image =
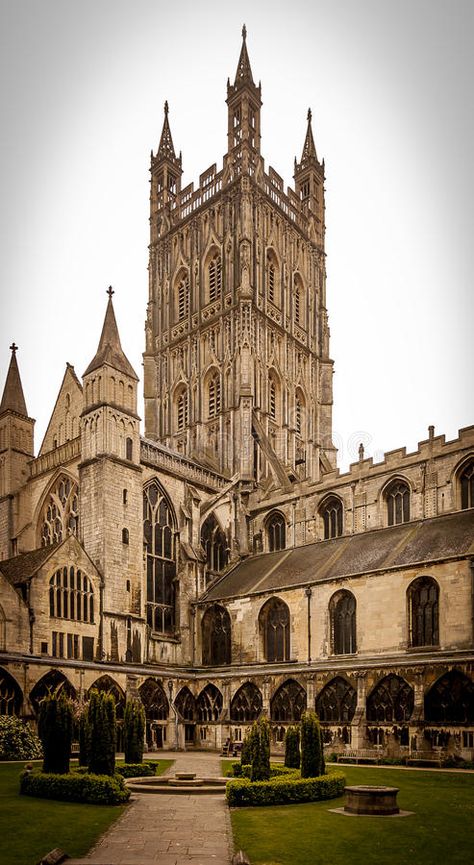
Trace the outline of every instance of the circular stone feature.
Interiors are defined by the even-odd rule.
[[[396,799],[399,788],[394,787],[380,786],[359,785],[355,786],[345,787],[346,801],[344,807],[344,811],[352,814],[385,816],[389,815],[398,814],[400,810],[397,804]]]

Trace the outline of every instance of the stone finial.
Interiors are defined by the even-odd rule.
[[[428,429],[429,437],[429,441],[433,441],[435,428],[434,425],[429,425]]]
[[[242,37],[245,42],[247,34],[247,29],[245,24],[244,22],[242,29]]]
[[[108,295],[110,299],[112,299],[112,295],[115,293],[112,287],[113,286],[109,286],[106,292]]]
[[[18,346],[17,346],[14,341],[10,347],[9,347],[12,352],[13,355],[15,355],[17,350],[18,350]]]

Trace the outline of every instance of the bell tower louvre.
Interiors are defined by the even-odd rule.
[[[174,149],[166,101],[162,134],[156,154],[151,155],[149,286],[144,364],[145,436],[206,464],[230,478],[259,484],[271,479],[288,491],[296,480],[316,480],[336,466],[336,452],[332,442],[332,361],[329,355],[324,238],[324,164],[318,160],[312,129],[311,111],[300,163],[295,160],[295,188],[284,191],[283,180],[271,166],[267,172],[260,151],[261,86],[254,83],[244,26],[241,51],[233,84],[227,82],[228,146],[220,172],[215,163],[200,175],[198,188],[181,186],[182,158]]]

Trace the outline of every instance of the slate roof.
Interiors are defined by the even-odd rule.
[[[60,544],[54,544],[32,551],[28,552],[6,560],[0,561],[0,571],[14,587],[30,580]]]
[[[208,601],[272,591],[344,577],[389,569],[394,569],[468,555],[474,555],[474,508],[444,516],[366,532],[247,558],[226,574],[205,593],[202,599]]]

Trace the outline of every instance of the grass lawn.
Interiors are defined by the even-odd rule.
[[[79,857],[85,854],[96,840],[123,812],[127,805],[115,806],[81,804],[39,799],[19,795],[19,775],[26,761],[16,763],[0,763],[0,864],[5,865],[33,865],[52,849],[58,846],[72,857]],[[162,774],[173,761],[160,759],[157,763],[157,774]]]
[[[231,818],[236,849],[244,850],[253,865],[348,865],[421,865],[437,865],[441,863],[464,865],[473,861],[474,837],[474,774],[400,770],[352,766],[342,768],[349,784],[368,784],[394,786],[401,788],[397,800],[401,809],[416,812],[405,818],[352,817],[331,813],[329,809],[343,806],[344,797],[324,802],[282,806],[231,809]]]

